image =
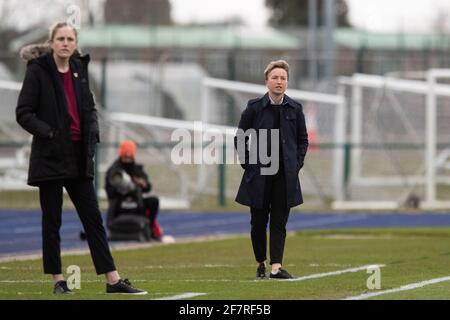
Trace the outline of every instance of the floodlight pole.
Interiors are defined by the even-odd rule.
[[[317,49],[316,45],[317,41],[317,25],[318,21],[317,12],[317,0],[308,0],[308,27],[309,25],[308,32],[308,66],[309,80],[313,89],[317,83],[318,74],[317,73],[317,61],[316,57],[317,53]]]
[[[325,68],[324,77],[327,79],[334,77],[335,73],[335,58],[336,52],[334,34],[336,26],[336,5],[335,0],[324,0],[323,15],[324,27],[325,31],[323,47],[324,49],[325,64]]]
[[[347,147],[346,139],[347,117],[347,103],[345,97],[345,86],[341,83],[338,88],[338,95],[342,97],[342,101],[336,105],[336,117],[334,133],[334,139],[335,139],[333,168],[334,178],[334,195],[335,201],[341,201],[348,200],[347,184],[346,183],[344,166],[346,165],[346,159],[348,162],[348,157],[346,157],[346,145]]]
[[[436,200],[436,165],[435,161],[436,157],[436,143],[437,139],[436,126],[437,119],[436,118],[437,111],[435,86],[436,88],[436,77],[432,69],[427,74],[428,89],[426,107],[426,153],[425,157],[426,169],[426,185],[425,200],[429,206]]]
[[[351,109],[352,107],[351,115],[352,113],[351,132],[351,162],[350,183],[358,180],[361,174],[361,157],[362,151],[361,147],[363,140],[363,88],[359,84],[355,84],[352,91],[352,104]]]

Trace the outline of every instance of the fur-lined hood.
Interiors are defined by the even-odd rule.
[[[28,61],[44,56],[52,51],[48,43],[45,43],[41,44],[31,44],[26,46],[21,49],[19,55],[23,60]],[[74,53],[73,56],[78,58],[81,57],[81,53],[78,48]]]
[[[26,46],[21,49],[19,54],[22,59],[26,61],[29,61],[38,58],[47,54],[51,52],[51,49],[49,45],[44,43],[45,44],[31,44]]]

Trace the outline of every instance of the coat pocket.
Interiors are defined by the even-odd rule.
[[[39,144],[40,154],[41,154],[43,158],[54,160],[60,160],[63,158],[62,153],[62,149],[60,143],[59,135],[55,135],[53,138],[49,139],[42,139]]]

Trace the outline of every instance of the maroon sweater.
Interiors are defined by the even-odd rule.
[[[76,95],[73,82],[71,69],[67,73],[59,73],[63,84],[65,94],[71,120],[71,141],[81,141],[81,129],[77,103],[76,99]]]

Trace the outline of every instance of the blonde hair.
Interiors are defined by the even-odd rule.
[[[267,80],[270,72],[275,69],[278,68],[284,69],[287,73],[289,79],[289,64],[284,60],[277,60],[275,61],[271,61],[267,66],[264,71],[265,79]]]
[[[50,28],[49,37],[48,41],[53,41],[55,37],[58,30],[65,27],[71,27],[74,32],[76,40],[78,39],[78,33],[75,27],[67,22],[57,22]]]

